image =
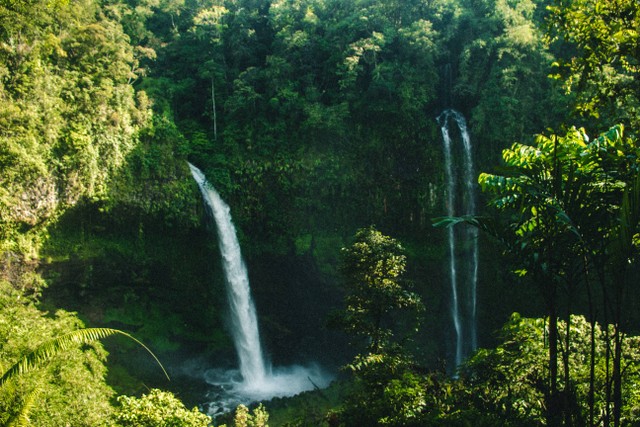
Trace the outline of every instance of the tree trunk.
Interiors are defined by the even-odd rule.
[[[614,341],[614,350],[613,373],[613,410],[614,426],[619,427],[621,422],[622,394],[621,362],[622,352],[622,334],[619,329],[619,325],[615,324]]]
[[[596,318],[589,274],[588,261],[585,255],[583,260],[584,266],[585,283],[587,292],[589,310],[590,322],[590,355],[589,378],[588,406],[589,408],[589,427],[595,427],[595,367],[596,349],[595,336]]]
[[[558,322],[554,283],[549,290],[548,299],[549,329],[549,391],[547,406],[547,425],[550,427],[560,426],[562,419],[561,403],[558,391]]]
[[[621,276],[616,288],[616,292],[614,318],[614,348],[613,373],[613,412],[614,426],[619,427],[621,422],[622,403],[622,383],[621,364],[623,339],[624,333],[620,330],[622,322],[623,304],[624,299],[623,295],[627,277],[626,270],[623,266],[620,272]]]
[[[217,141],[217,114],[216,110],[215,89],[214,78],[212,75],[211,81],[211,85],[212,105],[212,114],[213,124],[214,140]]]
[[[611,357],[611,340],[609,324],[609,300],[605,278],[604,269],[600,273],[601,277],[600,278],[603,296],[604,317],[605,351],[605,411],[603,421],[603,426],[608,427],[611,419],[611,404],[612,386],[610,365]]]
[[[562,353],[564,378],[563,403],[563,409],[565,422],[565,426],[573,426],[573,419],[571,399],[572,390],[569,365],[571,334],[571,310],[570,312],[572,292],[570,290],[565,319],[566,327],[564,344],[564,348]]]

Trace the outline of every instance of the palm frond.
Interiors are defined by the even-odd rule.
[[[77,347],[81,345],[91,343],[113,335],[122,335],[135,342],[146,350],[154,359],[158,364],[167,378],[169,377],[165,369],[153,352],[141,342],[129,334],[120,330],[108,328],[85,328],[70,332],[66,334],[48,341],[42,344],[36,349],[23,357],[3,374],[0,378],[0,387],[13,378],[25,374],[41,367],[52,358],[60,353]]]
[[[432,226],[438,228],[452,227],[462,223],[475,227],[481,231],[502,241],[503,234],[505,234],[501,225],[496,223],[495,219],[488,217],[472,215],[466,215],[464,216],[449,216],[432,218]]]

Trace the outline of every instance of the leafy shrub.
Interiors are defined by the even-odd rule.
[[[116,421],[118,426],[145,427],[206,427],[210,425],[211,419],[196,408],[190,410],[186,408],[182,402],[171,393],[157,389],[153,389],[148,393],[139,398],[126,396],[120,396],[118,399],[120,406],[117,410],[115,416]]]

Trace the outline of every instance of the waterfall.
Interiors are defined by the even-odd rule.
[[[207,395],[208,402],[203,405],[211,416],[232,410],[239,404],[246,404],[258,400],[264,400],[276,397],[291,396],[316,387],[327,387],[334,376],[324,372],[318,365],[300,366],[296,365],[273,368],[265,363],[261,346],[255,307],[251,297],[247,270],[241,254],[240,247],[230,213],[230,208],[207,181],[203,173],[196,167],[189,163],[190,170],[201,191],[208,211],[214,218],[218,232],[218,242],[221,254],[231,317],[232,334],[239,361],[239,370],[243,380],[237,383],[237,370],[206,369],[203,374],[205,382],[214,387]]]
[[[451,314],[455,335],[455,365],[457,366],[472,352],[477,348],[477,306],[478,246],[478,230],[474,227],[467,226],[459,232],[452,227],[448,227],[448,248],[451,297]],[[441,127],[444,147],[446,190],[446,199],[447,217],[474,215],[476,210],[474,173],[471,141],[464,116],[455,110],[446,109],[437,119]],[[455,150],[463,159],[456,161],[449,131],[450,118],[457,124],[462,140],[462,150]],[[455,173],[461,169],[462,173]]]
[[[238,355],[241,374],[246,385],[253,387],[260,387],[265,381],[267,369],[263,357],[259,334],[257,317],[255,307],[251,297],[247,270],[243,261],[240,247],[232,220],[229,207],[207,181],[203,173],[193,165],[189,164],[191,172],[201,191],[206,205],[215,220],[218,232],[218,242],[221,253],[231,317],[232,332],[235,346]]]

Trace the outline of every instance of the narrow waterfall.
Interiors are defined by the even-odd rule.
[[[218,243],[221,252],[226,281],[228,299],[231,315],[232,332],[236,349],[238,355],[241,375],[247,386],[258,388],[264,383],[268,372],[263,357],[259,334],[257,317],[255,307],[251,296],[247,271],[241,253],[240,247],[232,220],[229,207],[207,181],[203,173],[193,165],[189,164],[191,172],[201,191],[206,205],[214,219],[218,230]]]
[[[455,335],[455,366],[459,365],[467,356],[477,348],[477,311],[476,307],[478,266],[478,232],[476,228],[467,226],[461,231],[448,227],[448,246],[451,299],[451,313]],[[447,109],[437,119],[441,127],[444,147],[446,187],[446,199],[447,217],[474,215],[476,210],[474,173],[471,142],[464,116],[455,110]],[[450,118],[456,123],[462,142],[461,150],[454,150],[449,129]],[[462,158],[456,160],[455,152]],[[462,169],[462,173],[456,172]]]
[[[468,276],[469,290],[468,307],[469,317],[468,321],[469,327],[469,354],[476,350],[477,346],[477,287],[479,258],[478,237],[478,229],[475,227],[466,226],[464,230],[465,235],[464,239],[470,246],[466,259]],[[476,201],[475,196],[476,182],[476,175],[474,170],[472,154],[472,147],[470,138],[465,119],[461,114],[456,113],[455,118],[461,133],[463,144],[464,154],[463,159],[464,193],[465,202],[464,205],[463,215],[468,216],[476,215]]]
[[[451,293],[451,313],[456,337],[455,354],[455,365],[459,365],[462,360],[463,340],[459,306],[457,275],[456,254],[456,246],[455,231],[453,227],[448,227],[449,269]],[[447,186],[446,190],[447,196],[446,206],[447,210],[447,216],[451,217],[455,215],[456,181],[454,178],[452,157],[451,140],[448,128],[448,115],[442,120],[440,115],[441,131],[443,136],[445,163],[445,174]]]

